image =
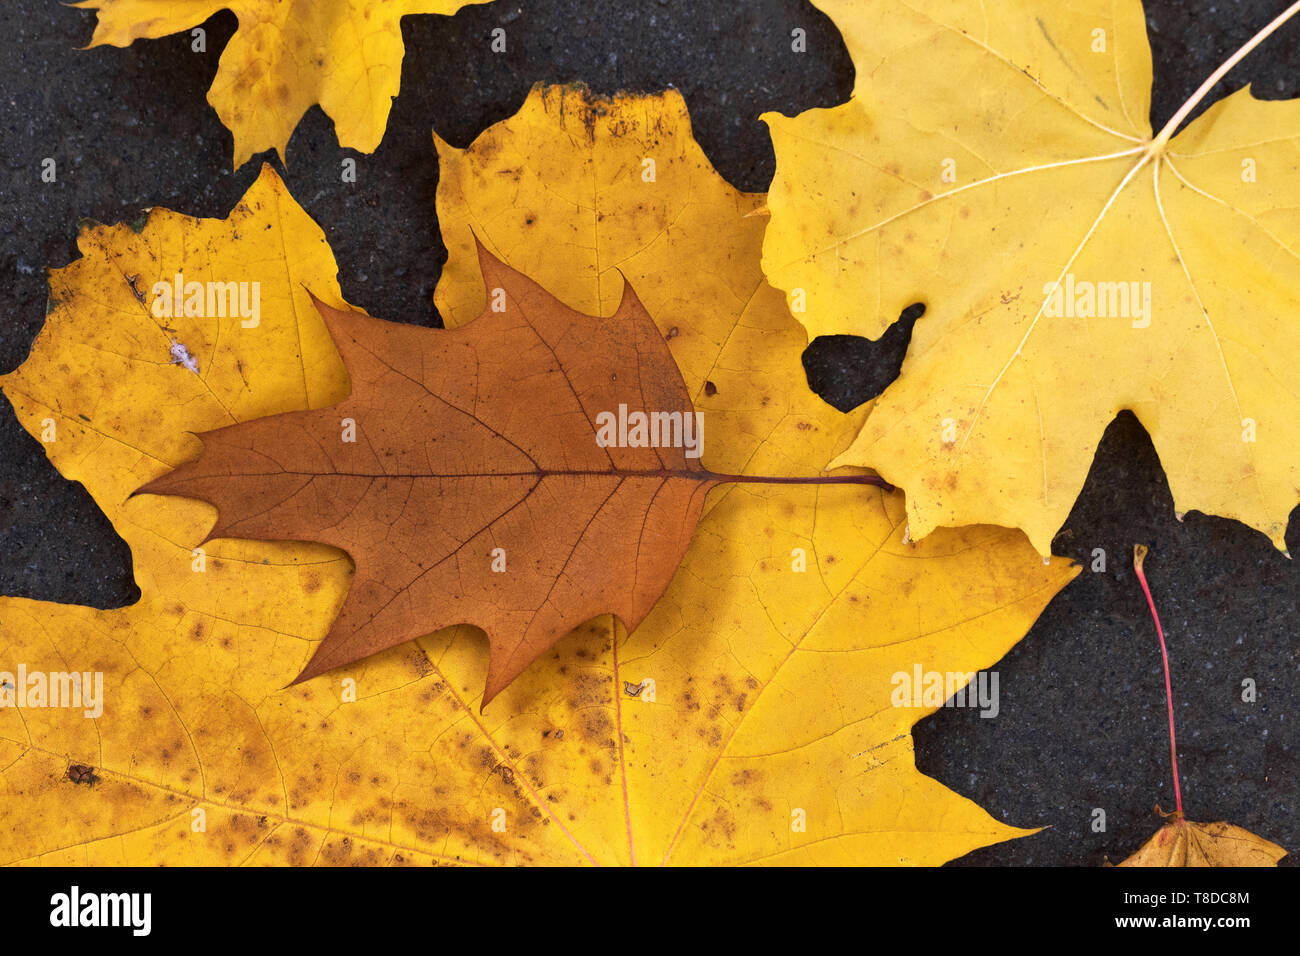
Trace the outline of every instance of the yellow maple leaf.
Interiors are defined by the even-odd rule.
[[[125,48],[138,38],[157,38],[198,26],[220,10],[229,9],[236,14],[240,26],[224,51],[207,99],[234,137],[234,164],[237,169],[256,153],[274,148],[283,160],[289,139],[303,113],[317,103],[334,122],[340,145],[365,153],[373,152],[382,140],[393,98],[398,94],[404,49],[399,19],[413,14],[453,14],[462,7],[489,0],[392,0],[382,3],[353,0],[84,0],[72,6],[97,10],[97,25],[89,47],[106,44]]]
[[[993,662],[1012,645],[1025,617],[997,624],[980,616],[1017,592],[1032,608],[1074,573],[1056,561],[1045,568],[1018,534],[988,527],[943,533],[921,547],[902,544],[902,495],[848,488],[740,485],[712,493],[695,540],[673,584],[647,621],[617,643],[616,682],[655,680],[657,703],[624,700],[620,719],[628,833],[614,819],[608,841],[631,842],[640,861],[836,863],[941,862],[984,842],[1014,835],[915,770],[908,730],[922,712],[890,707],[891,677],[923,660],[925,670],[970,672]],[[629,281],[662,330],[706,424],[704,461],[711,470],[762,475],[806,475],[854,434],[864,411],[843,416],[809,392],[800,358],[807,339],[758,268],[764,196],[738,193],[716,173],[694,139],[680,94],[594,99],[578,88],[535,88],[517,115],[491,128],[463,152],[436,139],[440,168],[437,210],[448,255],[435,302],[449,327],[468,321],[482,310],[486,293],[475,265],[474,236],[572,307],[609,316]],[[789,832],[795,808],[838,823],[820,834]],[[808,573],[792,572],[795,548],[807,553]],[[833,782],[819,793],[813,779]]]
[[[632,637],[599,618],[563,640],[479,713],[486,661],[481,633],[455,628],[286,689],[325,633],[349,583],[348,561],[323,546],[217,540],[195,555],[215,515],[210,506],[182,498],[126,497],[131,489],[195,454],[194,430],[339,397],[347,381],[305,291],[338,301],[334,264],[319,232],[267,168],[229,221],[200,221],[156,210],[141,232],[98,226],[81,234],[82,259],[51,275],[55,305],[27,363],[0,383],[33,435],[55,421],[47,452],[65,475],[83,483],[132,548],[142,600],[128,609],[106,611],[0,598],[0,659],[35,670],[103,672],[103,715],[93,720],[66,709],[0,708],[0,817],[15,822],[0,835],[0,861],[54,863],[823,863],[936,863],[1020,833],[915,770],[909,727],[936,705],[892,707],[892,674],[919,668],[969,674],[998,660],[1075,571],[1060,559],[1045,566],[1016,532],[984,527],[937,534],[919,546],[901,543],[902,497],[860,488],[738,485],[716,496],[668,593]],[[616,302],[621,269],[659,310],[693,391],[708,390],[706,460],[779,474],[807,473],[861,422],[825,407],[807,391],[798,359],[805,339],[756,268],[763,221],[746,215],[759,201],[723,184],[694,145],[679,96],[617,104],[627,138],[594,150],[583,126],[591,112],[541,114],[536,93],[520,118],[495,128],[463,155],[446,152],[440,198],[453,257],[438,296],[452,325],[484,290],[464,285],[468,215],[494,222],[535,201],[534,244],[551,247],[542,282]],[[180,273],[262,283],[261,322],[181,316],[160,321],[135,292]],[[552,208],[542,184],[589,207],[606,183],[611,232],[563,243],[577,219],[566,198]],[[543,161],[558,178],[479,194],[477,182],[505,183],[487,157],[495,144],[502,169]],[[640,176],[642,150],[656,139],[660,185],[653,194],[618,187],[621,168]],[[199,372],[169,362],[173,338],[187,347]],[[806,551],[807,573],[792,571],[795,548]],[[577,228],[587,229],[604,213],[586,212]],[[527,259],[523,242],[500,252]]]
[[[1120,410],[1131,409],[1147,428],[1165,468],[1177,508],[1232,517],[1266,533],[1279,549],[1300,487],[1300,323],[1300,221],[1293,212],[1300,193],[1300,100],[1264,103],[1245,90],[1217,103],[1175,137],[1185,109],[1155,136],[1149,124],[1151,61],[1140,0],[1084,0],[1060,5],[1021,0],[985,5],[928,0],[815,0],[841,29],[858,72],[851,102],[791,118],[767,114],[778,158],[762,264],[813,335],[848,332],[876,338],[914,301],[926,302],[898,380],[884,393],[857,440],[833,464],[869,465],[907,491],[910,530],[917,538],[940,526],[985,522],[1023,528],[1044,555],[1082,487],[1101,433]]]

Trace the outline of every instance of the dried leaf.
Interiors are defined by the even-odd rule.
[[[1206,823],[1190,822],[1175,812],[1169,822],[1165,825],[1137,851],[1118,865],[1132,867],[1253,867],[1274,866],[1288,852],[1281,847],[1243,829],[1224,822]]]
[[[601,321],[571,309],[479,247],[482,278],[495,294],[478,319],[453,332],[402,325],[317,304],[352,380],[349,398],[327,409],[292,412],[203,432],[201,456],[141,488],[138,493],[183,495],[212,503],[220,515],[208,537],[317,541],[345,550],[357,567],[348,596],[328,635],[295,683],[445,627],[469,622],[488,632],[490,652],[485,704],[557,640],[596,615],[612,611],[634,630],[667,585],[691,538],[709,490],[721,480],[699,465],[702,436],[679,372],[660,334],[629,286],[615,315]],[[629,445],[602,446],[601,435],[618,440],[613,427],[626,431]]]

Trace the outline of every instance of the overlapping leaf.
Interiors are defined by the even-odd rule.
[[[923,711],[890,707],[893,675],[923,661],[927,670],[973,671],[998,659],[1027,621],[1006,602],[1038,605],[1072,573],[1056,561],[1044,568],[1018,534],[986,527],[941,534],[920,546],[902,544],[902,495],[858,488],[731,485],[712,492],[694,543],[664,599],[634,634],[619,641],[607,664],[617,686],[654,679],[657,702],[624,698],[620,711],[628,852],[642,862],[938,862],[984,841],[1009,835],[976,809],[915,771],[908,729]],[[689,119],[679,94],[592,101],[579,90],[534,90],[517,116],[490,129],[463,153],[440,143],[439,218],[450,255],[435,299],[449,326],[466,321],[481,307],[485,291],[474,273],[473,232],[514,267],[529,270],[573,308],[610,314],[626,277],[660,325],[708,428],[704,462],[712,471],[806,476],[853,433],[862,415],[841,416],[808,392],[799,356],[807,341],[757,267],[763,197],[736,193],[717,176],[690,135]],[[790,831],[795,809],[818,821],[817,833]],[[807,553],[807,573],[791,570],[796,548]]]
[[[59,429],[47,452],[66,475],[83,482],[132,547],[142,601],[117,612],[0,598],[0,658],[37,668],[102,670],[106,709],[98,721],[62,710],[0,710],[0,815],[18,822],[0,835],[0,860],[43,863],[632,862],[936,863],[1017,833],[914,769],[909,728],[929,707],[891,707],[894,674],[915,668],[966,674],[996,662],[1074,572],[1059,560],[1045,566],[1016,532],[987,527],[937,533],[919,544],[904,544],[902,495],[858,487],[728,486],[715,492],[683,563],[665,594],[631,638],[601,617],[568,636],[478,713],[486,665],[480,633],[451,628],[289,689],[282,686],[323,637],[349,583],[346,561],[325,546],[213,540],[200,573],[192,550],[215,520],[209,505],[128,493],[194,454],[192,432],[283,410],[329,405],[346,393],[346,379],[302,287],[341,307],[321,236],[267,171],[229,222],[200,222],[157,210],[139,235],[122,226],[82,234],[83,259],[51,276],[55,306],[28,362],[2,385],[34,435],[50,417]],[[679,96],[593,103],[553,90],[461,153],[444,148],[438,205],[451,255],[437,298],[450,327],[467,322],[485,303],[469,222],[502,260],[537,276],[574,309],[612,315],[626,276],[660,324],[709,429],[703,464],[717,471],[805,475],[850,438],[862,415],[841,416],[807,392],[798,358],[805,339],[758,271],[762,198],[731,191],[697,149]],[[132,291],[171,273],[230,274],[264,283],[261,325],[178,317],[164,329]],[[197,357],[199,374],[169,363],[173,337]],[[657,158],[656,183],[640,178],[645,156]]]
[[[606,611],[634,630],[661,594],[683,556],[709,491],[722,480],[699,465],[702,435],[685,388],[661,335],[629,286],[615,315],[602,320],[571,309],[479,247],[483,281],[496,293],[477,320],[456,331],[430,330],[316,305],[345,361],[352,388],[346,400],[327,409],[288,412],[203,433],[201,456],[146,485],[140,492],[198,498],[219,509],[210,537],[318,541],[345,550],[355,565],[354,580],[333,627],[296,683],[447,626],[470,623],[486,631],[490,647],[485,703],[571,629]],[[616,418],[628,432],[628,418],[643,418],[636,445],[619,445]]]
[[[1148,430],[1168,476],[1176,507],[1236,518],[1264,532],[1281,549],[1289,513],[1300,498],[1300,327],[1300,101],[1264,102],[1244,90],[1211,107],[1171,141],[1152,133],[1148,118],[1152,69],[1140,0],[973,4],[943,0],[817,0],[843,33],[858,73],[852,101],[791,119],[768,115],[778,159],[763,266],[813,335],[848,332],[877,338],[912,301],[926,302],[899,379],[884,393],[858,439],[835,463],[871,466],[907,491],[911,534],[922,537],[937,527],[984,522],[1023,528],[1043,555],[1080,491],[1102,431],[1121,409],[1132,409]]]

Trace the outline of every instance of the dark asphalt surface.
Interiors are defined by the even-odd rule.
[[[1050,827],[1036,836],[974,852],[954,865],[1095,865],[1127,856],[1157,828],[1153,805],[1173,806],[1159,648],[1130,561],[1135,540],[1153,546],[1147,566],[1170,644],[1186,809],[1193,820],[1227,820],[1300,851],[1300,696],[1296,622],[1300,572],[1261,535],[1230,522],[1193,514],[1179,524],[1154,451],[1137,420],[1126,413],[1107,431],[1087,484],[1054,549],[1085,564],[1085,571],[1047,610],[1028,635],[1000,665],[1001,713],[990,721],[973,710],[946,709],[917,726],[918,766],[1009,824]],[[340,151],[329,120],[317,107],[307,114],[290,142],[285,180],[294,196],[325,231],[337,257],[344,296],[375,315],[437,325],[431,297],[444,257],[435,214],[437,167],[429,130],[462,148],[487,126],[514,113],[535,81],[584,81],[596,91],[681,89],[701,145],[722,174],[741,190],[764,191],[775,171],[772,147],[758,113],[835,105],[850,94],[854,68],[831,22],[803,0],[499,1],[454,15],[406,18],[402,86],[383,143],[374,155],[357,155],[358,184],[339,184]],[[188,35],[80,52],[93,30],[93,15],[44,0],[7,0],[0,8],[0,71],[4,108],[0,145],[8,165],[0,255],[0,372],[20,365],[45,316],[45,270],[72,261],[79,218],[115,223],[156,204],[200,216],[224,217],[255,178],[258,160],[231,172],[231,137],[204,99],[236,17],[224,11],[207,22],[207,53],[192,53]],[[61,479],[0,397],[0,593],[113,608],[136,600],[129,551],[80,486]],[[1155,63],[1154,125],[1158,128],[1216,66],[1286,5],[1280,0],[1204,3],[1146,0]],[[845,410],[877,394],[895,375],[911,329],[905,322],[878,343],[842,336],[815,341],[805,356],[811,386]],[[1211,101],[1250,81],[1261,98],[1300,96],[1300,23],[1298,19],[1256,51],[1226,79]],[[508,30],[509,53],[490,54],[487,37],[500,24]],[[808,54],[788,55],[790,30],[807,29]],[[47,155],[58,159],[58,183],[40,183],[40,162]],[[1242,679],[1257,681],[1258,702],[1240,701]],[[1104,574],[1088,570],[1097,547],[1108,556]],[[1107,832],[1090,832],[1095,808],[1106,811]],[[1289,548],[1300,558],[1300,524],[1293,520]]]

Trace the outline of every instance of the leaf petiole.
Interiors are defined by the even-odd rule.
[[[806,485],[818,485],[849,484],[878,486],[887,490],[894,490],[892,485],[878,475],[816,476],[805,477],[799,476],[789,477],[738,475],[707,473],[708,478],[727,483],[795,484]]]
[[[1280,27],[1300,11],[1300,0],[1298,0],[1262,29],[1208,77],[1196,91],[1182,106],[1162,129],[1152,142],[1149,152],[1156,153],[1162,151],[1184,120],[1230,70]]]
[[[1136,544],[1134,548],[1134,569],[1146,597],[1160,642],[1164,671],[1169,723],[1169,733],[1171,748],[1171,759],[1176,800],[1176,812],[1179,819],[1183,817],[1183,808],[1176,755],[1176,741],[1171,683],[1167,651],[1162,629],[1143,567],[1144,559],[1149,550],[1146,545]]]

